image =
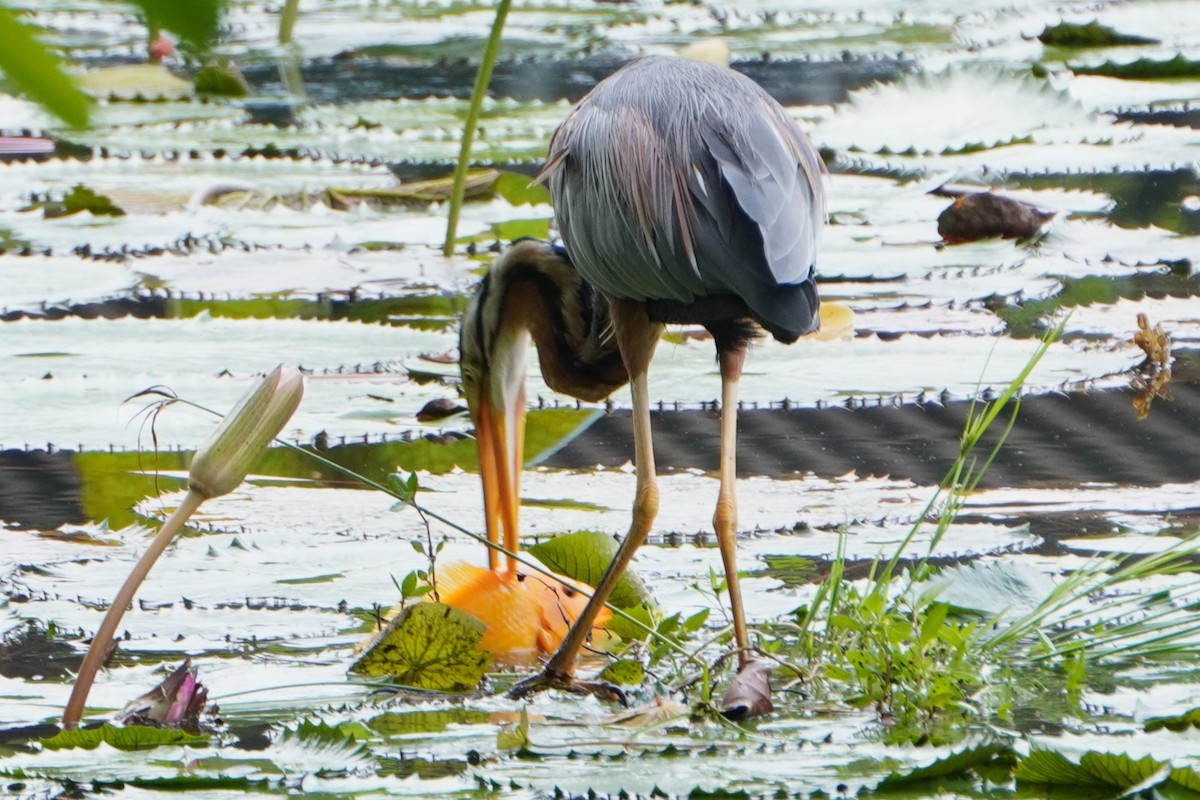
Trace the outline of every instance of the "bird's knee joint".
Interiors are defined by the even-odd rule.
[[[737,511],[735,503],[728,501],[719,501],[716,507],[713,518],[713,523],[715,531],[719,534],[726,531],[736,531],[737,521]]]
[[[659,507],[659,493],[657,487],[653,485],[649,485],[640,488],[635,499],[634,508],[635,513],[653,518],[657,514]]]

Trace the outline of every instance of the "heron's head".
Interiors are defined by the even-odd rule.
[[[463,392],[475,426],[489,539],[498,542],[503,528],[505,547],[515,551],[518,534],[519,476],[523,461],[522,452],[526,401],[525,382],[530,341],[536,343],[543,380],[554,390],[588,401],[600,400],[627,382],[627,375],[611,331],[606,300],[581,277],[562,248],[532,239],[521,239],[503,251],[476,289],[463,320],[460,337],[460,364]]]

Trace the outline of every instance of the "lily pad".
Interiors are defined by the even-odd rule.
[[[479,684],[490,663],[490,655],[477,647],[485,629],[482,623],[462,611],[437,603],[418,603],[409,607],[384,629],[351,667],[351,672],[372,677],[390,677],[400,684],[439,691],[469,691]]]
[[[1007,560],[976,561],[961,565],[956,565],[943,570],[935,581],[939,587],[937,599],[960,611],[982,614],[991,617],[1010,614],[1021,615],[1033,610],[1055,590],[1055,582],[1046,573],[1026,563]]]
[[[580,531],[558,536],[547,541],[531,546],[528,551],[550,569],[573,579],[595,586],[616,554],[619,544],[612,536],[596,531]],[[627,569],[610,596],[610,603],[619,608],[632,608],[651,600],[650,592],[641,579]]]
[[[1069,65],[1072,71],[1080,75],[1094,75],[1118,78],[1129,80],[1156,80],[1200,77],[1200,61],[1187,58],[1181,53],[1169,59],[1140,58],[1133,62],[1121,63],[1107,61],[1102,64],[1093,66],[1081,65]]]
[[[83,76],[82,85],[91,95],[109,99],[178,100],[192,95],[192,86],[189,82],[175,76],[160,64],[136,64],[106,67],[92,71]]]
[[[1122,33],[1094,20],[1084,24],[1065,22],[1046,27],[1037,38],[1044,44],[1055,47],[1072,48],[1104,47],[1149,44],[1156,44],[1158,40],[1151,38]]]
[[[91,750],[104,743],[120,750],[132,750],[156,747],[162,745],[193,744],[203,744],[209,742],[209,737],[187,732],[183,730],[140,725],[119,727],[107,724],[95,728],[64,730],[40,743],[46,750],[57,750],[75,748]]]

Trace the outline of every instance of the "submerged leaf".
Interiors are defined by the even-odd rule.
[[[197,93],[225,97],[243,97],[249,94],[249,87],[243,75],[235,66],[227,64],[212,64],[202,67],[196,74],[194,80],[194,88]]]
[[[479,684],[490,662],[489,655],[477,646],[484,632],[484,625],[466,613],[439,603],[418,603],[408,608],[385,628],[351,667],[350,672],[375,677],[389,677],[401,684],[440,691],[469,691]]]
[[[1157,717],[1146,720],[1145,731],[1151,732],[1165,728],[1172,731],[1179,731],[1191,727],[1200,728],[1200,708],[1193,708],[1181,714],[1167,717]]]
[[[175,76],[160,64],[147,63],[110,66],[94,70],[84,75],[81,82],[84,89],[93,95],[102,98],[157,100],[176,100],[191,96],[193,89],[192,84]]]
[[[529,552],[551,570],[592,586],[596,585],[619,548],[618,542],[610,535],[595,531],[579,531],[558,536],[527,548]],[[651,600],[650,592],[640,578],[627,569],[612,592],[609,601],[615,606],[623,609],[637,606]]]

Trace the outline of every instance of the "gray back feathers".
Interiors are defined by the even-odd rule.
[[[823,165],[811,142],[778,104],[754,82],[727,68],[673,58],[651,57],[632,63],[598,85],[569,115],[552,137],[546,173],[563,241],[583,276],[610,297],[690,303],[707,295],[728,294],[742,298],[756,319],[780,338],[790,339],[815,327],[816,295],[811,283],[818,232],[824,220]]]

